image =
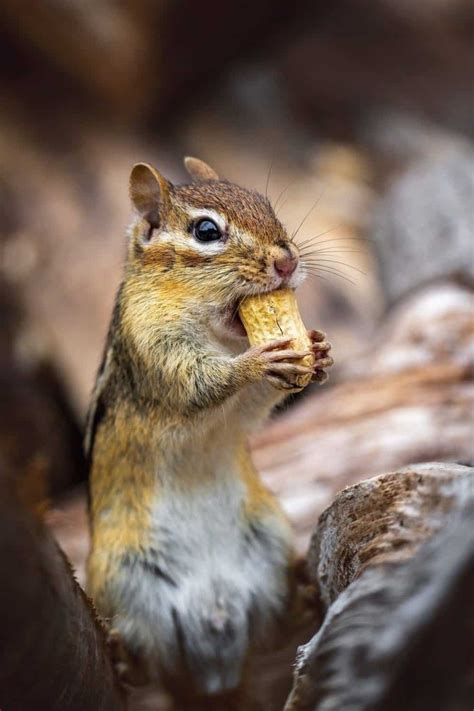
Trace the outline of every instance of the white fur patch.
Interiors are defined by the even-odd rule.
[[[157,472],[157,497],[153,511],[150,550],[143,550],[149,565],[138,564],[113,581],[116,613],[114,625],[122,635],[127,646],[143,651],[150,665],[149,673],[158,679],[161,669],[175,675],[185,666],[202,692],[209,693],[235,688],[238,684],[249,646],[270,639],[272,630],[288,603],[287,568],[291,545],[290,531],[283,520],[270,512],[256,520],[248,520],[243,509],[246,493],[245,486],[235,468],[238,460],[233,427],[221,415],[209,432],[209,423],[199,431],[179,430],[168,435],[182,438],[179,450],[182,454],[176,458],[177,447],[162,441],[162,454],[167,453]],[[204,437],[208,448],[206,458],[202,456]]]

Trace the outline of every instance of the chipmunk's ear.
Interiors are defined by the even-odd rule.
[[[201,160],[193,157],[185,157],[184,162],[185,168],[192,179],[198,182],[201,181],[219,181],[219,176],[208,164]]]
[[[153,226],[158,226],[160,220],[160,216],[167,207],[169,203],[170,183],[155,169],[151,165],[144,163],[136,163],[133,168],[130,177],[130,194],[131,200],[137,212]]]

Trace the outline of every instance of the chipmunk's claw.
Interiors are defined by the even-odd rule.
[[[321,331],[312,329],[307,332],[311,340],[312,345],[312,349],[315,359],[312,381],[321,384],[327,381],[328,375],[325,370],[334,364],[334,360],[328,354],[331,349],[331,344],[326,339],[326,335]]]
[[[312,351],[306,350],[295,350],[291,348],[291,339],[280,339],[264,345],[258,346],[253,346],[245,355],[246,359],[251,359],[257,358],[261,368],[262,376],[274,387],[289,393],[292,392],[299,392],[302,388],[296,384],[296,380],[299,376],[312,374],[312,369],[306,365],[299,363],[304,357],[312,354]]]
[[[325,371],[320,369],[316,369],[313,374],[311,380],[311,382],[315,382],[321,384],[325,383],[328,380],[329,376]]]

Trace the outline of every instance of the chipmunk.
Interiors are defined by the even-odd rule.
[[[264,196],[222,180],[205,162],[189,157],[184,162],[193,183],[174,186],[149,164],[135,164],[130,177],[130,196],[137,215],[130,229],[128,253],[88,418],[86,445],[90,463],[90,507],[92,546],[88,564],[88,589],[100,614],[120,638],[124,648],[149,681],[195,698],[221,698],[238,691],[250,652],[271,641],[292,604],[295,586],[295,555],[290,527],[276,499],[263,485],[252,464],[246,441],[276,405],[295,389],[292,379],[309,369],[296,362],[308,353],[293,351],[286,339],[251,348],[236,311],[240,300],[247,295],[271,291],[283,286],[296,287],[304,276],[297,249]],[[314,379],[322,381],[332,361],[324,335],[313,330]]]

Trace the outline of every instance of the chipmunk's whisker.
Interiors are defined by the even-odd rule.
[[[300,223],[297,228],[293,233],[291,236],[291,241],[293,241],[301,228],[302,227],[309,216],[316,207],[321,199],[325,191],[325,187],[323,187],[320,194]]]
[[[319,269],[308,269],[307,274],[315,276],[320,276],[323,278],[320,274],[321,271],[332,275],[340,278],[350,283],[356,287],[356,282],[355,282],[345,275],[337,271],[332,270],[328,268],[322,267],[317,268]]]
[[[317,251],[321,252],[330,251],[352,251],[358,253],[365,253],[360,249],[356,249],[351,245],[332,246],[320,248],[320,244],[316,244]]]
[[[316,266],[321,263],[324,265],[328,263],[331,264],[338,264],[344,266],[366,276],[366,272],[355,266],[345,262],[339,260],[323,258],[314,258],[310,259],[303,260],[302,264],[307,264],[312,266]]]
[[[338,248],[327,247],[327,248],[313,250],[314,253],[319,254],[333,254],[344,253],[361,254],[365,253],[361,250],[353,249],[344,247]]]
[[[274,162],[274,158],[272,158],[269,169],[266,181],[265,188],[265,197],[268,201],[268,190],[270,178],[272,171]]]
[[[310,264],[309,263],[308,268],[313,269],[320,270],[318,269],[323,269],[332,271],[334,273],[338,273],[346,276],[346,272],[339,268],[326,264]]]
[[[317,249],[309,249],[298,252],[300,257],[305,257],[320,254],[325,254],[332,255],[348,253],[357,254],[363,254],[362,250],[357,250],[341,248],[337,249],[330,248],[326,248],[321,250]]]
[[[276,214],[277,218],[281,211],[287,203],[289,199],[289,197],[285,197],[282,202],[280,206],[279,204],[278,212]]]
[[[308,271],[306,272],[306,276],[307,276],[311,278],[316,277],[326,281],[330,281],[329,280],[328,278],[323,276],[319,273]]]
[[[327,264],[313,264],[311,263],[306,265],[303,264],[303,268],[307,271],[312,272],[317,272],[322,271],[336,275],[346,279],[346,280],[351,281],[347,273],[340,269]]]
[[[306,239],[300,242],[296,242],[297,247],[302,247],[306,245],[307,244],[311,243],[319,238],[333,231],[338,229],[339,225],[324,231]],[[295,234],[294,236],[293,234],[292,239],[293,241]]]
[[[342,269],[338,267],[332,266],[331,264],[316,262],[311,262],[306,264],[309,268],[318,269],[320,268],[329,269],[330,269],[334,271],[334,272],[338,272],[342,274],[346,274],[346,272]]]
[[[331,230],[329,230],[324,233],[321,233],[313,238],[310,238],[301,243],[296,243],[297,247],[305,246],[308,244],[314,244],[318,247],[325,244],[331,244],[342,241],[345,242],[350,242],[354,241],[367,242],[373,243],[375,241],[373,239],[364,237],[336,237],[320,242],[315,239],[326,234]]]
[[[279,202],[282,197],[290,187],[291,186],[295,184],[296,180],[292,180],[281,190],[273,207],[274,210],[276,215],[278,214],[278,210],[279,212],[286,203],[285,199],[282,204],[277,208]]]

